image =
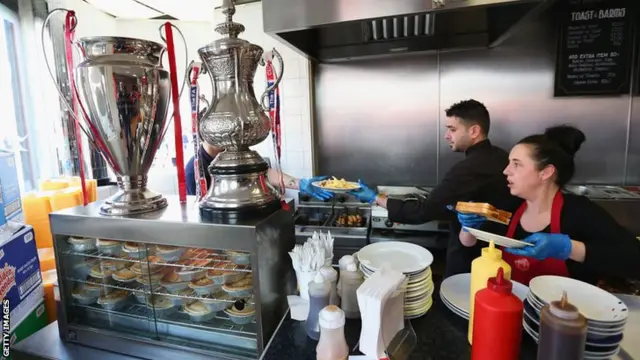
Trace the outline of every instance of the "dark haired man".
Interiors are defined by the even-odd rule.
[[[456,103],[446,110],[445,139],[454,152],[465,152],[465,159],[457,163],[447,172],[442,180],[425,201],[403,200],[388,198],[363,184],[361,189],[351,192],[362,201],[379,205],[388,209],[388,217],[392,222],[418,224],[434,220],[450,220],[452,224],[447,252],[445,277],[470,272],[470,263],[479,253],[479,247],[465,248],[459,240],[460,224],[452,212],[446,208],[449,204],[454,206],[459,201],[470,201],[496,203],[502,204],[511,199],[505,176],[502,172],[508,164],[508,153],[502,149],[493,146],[487,138],[490,126],[489,112],[483,104],[475,100],[467,100]]]

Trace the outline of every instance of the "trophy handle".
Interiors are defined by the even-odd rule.
[[[188,58],[188,48],[186,40],[183,34],[179,28],[172,24],[171,25],[179,34],[182,40],[184,45],[185,57],[185,69],[186,69],[183,80],[180,90],[179,94],[179,98],[181,99],[183,92],[185,86],[188,81],[189,77],[188,78],[190,65]],[[159,66],[164,67],[162,63],[163,57],[167,50],[166,47],[161,50],[160,57]],[[164,24],[159,27],[160,37],[165,44],[167,43],[166,39],[163,34],[162,29],[164,28]]]
[[[206,109],[210,107],[210,103],[208,99],[205,99],[207,98],[203,95],[200,95],[199,97],[199,101],[200,101],[206,104],[205,109]]]
[[[182,40],[184,45],[185,57],[185,66],[186,70],[184,75],[182,84],[179,93],[179,99],[181,100],[184,88],[187,83],[189,79],[191,65],[188,61],[188,49],[186,40],[183,34],[179,28],[172,24],[171,25],[179,34]],[[174,118],[172,113],[171,116],[167,122],[164,130],[160,139],[162,140],[166,134]],[[168,43],[163,33],[164,24],[158,28],[158,30],[161,38],[165,45]],[[166,47],[161,50],[160,57],[159,66],[164,68],[162,61],[164,55],[167,51]]]
[[[76,115],[72,105],[68,101],[65,95],[57,82],[50,65],[45,47],[45,31],[50,20],[53,15],[58,12],[63,12],[67,13],[71,11],[63,8],[57,8],[52,10],[51,10],[45,19],[41,28],[41,48],[45,63],[50,77],[53,82],[55,87],[58,92],[60,98],[70,114],[79,125],[79,127],[93,144],[96,147],[100,148],[89,131],[87,131],[77,115]],[[84,106],[82,104],[76,87],[70,90],[75,93],[82,114],[86,114]]]
[[[183,87],[187,84],[191,76],[193,65],[196,61],[191,61],[187,66],[184,77]],[[161,139],[164,139],[164,137],[170,126],[169,127],[170,122],[174,119],[172,114],[171,117],[167,123],[168,123],[163,131]],[[200,101],[202,101],[206,103],[207,107],[209,106],[209,101],[203,96],[205,95],[200,95]],[[201,74],[204,73],[204,67],[202,67]],[[163,52],[165,51],[163,48]]]
[[[198,117],[201,118],[210,110],[211,110],[211,105],[212,101],[211,101],[204,96],[206,95],[200,94],[199,99],[199,101],[205,103],[206,107],[202,112],[202,115]],[[208,64],[206,62],[202,62],[202,65],[200,71],[200,75],[208,74],[209,70],[208,68]],[[216,99],[216,92],[215,81],[212,81],[212,99]],[[192,72],[191,65],[188,72],[188,79],[192,78],[191,77],[191,70]],[[191,64],[195,63],[194,62],[193,60]]]
[[[268,100],[265,105],[265,100],[267,100],[269,95],[279,84],[282,78],[284,70],[284,65],[283,60],[281,56],[274,47],[272,53],[278,60],[279,66],[279,70],[276,74],[276,80],[274,84],[268,87],[262,95],[260,101],[261,106],[263,107],[264,111],[269,111],[269,105]],[[260,65],[266,65],[266,63],[262,57],[260,60]]]
[[[200,102],[204,102],[207,108],[209,108],[211,103],[203,94],[199,94],[199,100]],[[200,63],[202,64],[200,68],[200,75],[203,75],[208,73],[207,63]],[[195,61],[192,61],[189,66],[187,73],[187,79],[191,79],[192,72]],[[212,98],[215,98],[215,83],[213,83],[212,90]]]

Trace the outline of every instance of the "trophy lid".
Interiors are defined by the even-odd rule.
[[[216,40],[209,44],[199,49],[198,52],[200,55],[209,54],[215,55],[227,53],[229,49],[241,47],[260,47],[238,37],[245,29],[244,25],[233,21],[233,17],[236,11],[233,0],[223,0],[221,8],[222,12],[225,16],[225,21],[215,26],[215,31],[224,37],[220,39]]]

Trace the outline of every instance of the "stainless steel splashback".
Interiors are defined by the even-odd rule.
[[[345,63],[341,65],[321,65],[316,73],[316,116],[317,124],[316,139],[319,170],[323,173],[339,175],[352,179],[359,178],[379,184],[408,185],[436,183],[438,136],[438,58],[433,57],[411,57],[388,61],[370,61]]]
[[[372,184],[413,185],[433,185],[464,155],[452,153],[444,139],[444,110],[457,101],[473,98],[484,103],[490,111],[492,123],[490,133],[492,142],[507,149],[524,136],[543,131],[548,126],[566,123],[576,125],[586,133],[587,141],[577,155],[577,172],[573,182],[600,184],[640,184],[640,100],[627,96],[553,98],[556,45],[556,29],[548,19],[543,19],[518,32],[498,48],[463,51],[345,63],[319,64],[314,66],[316,166],[319,173],[354,179],[360,178]]]

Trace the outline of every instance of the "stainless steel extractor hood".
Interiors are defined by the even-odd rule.
[[[291,45],[294,49],[312,59],[323,62],[329,62],[383,56],[399,53],[463,49],[496,46],[516,30],[519,25],[537,16],[549,7],[554,0],[263,0],[263,15],[264,31]]]

